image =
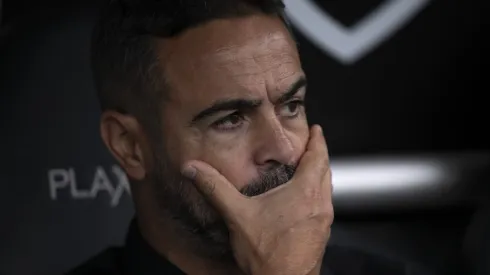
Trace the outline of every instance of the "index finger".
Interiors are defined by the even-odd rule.
[[[183,174],[187,177],[193,180],[193,182],[196,187],[209,203],[212,204],[225,220],[235,217],[238,211],[242,211],[240,206],[245,203],[245,196],[240,193],[238,189],[213,167],[206,163],[201,161],[191,161],[186,164],[183,170]]]

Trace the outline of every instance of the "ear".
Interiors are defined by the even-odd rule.
[[[100,126],[101,136],[106,146],[122,167],[130,178],[137,180],[144,180],[146,173],[145,157],[143,153],[143,149],[145,145],[146,139],[145,141],[143,130],[136,118],[130,115],[122,114],[115,111],[105,111],[101,117]]]

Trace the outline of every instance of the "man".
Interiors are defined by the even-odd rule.
[[[130,178],[136,216],[130,227],[125,247],[109,249],[74,270],[69,274],[249,274],[253,275],[384,274],[409,274],[403,265],[327,245],[334,214],[331,199],[331,176],[325,139],[319,126],[309,128],[303,103],[306,95],[306,76],[302,70],[296,46],[284,15],[284,6],[281,0],[183,0],[151,1],[121,0],[111,2],[104,11],[94,33],[92,50],[94,75],[103,112],[100,127],[103,141]]]

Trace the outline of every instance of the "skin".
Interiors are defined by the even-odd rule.
[[[278,175],[279,168],[288,165],[296,168],[308,146],[312,148],[325,148],[311,163],[328,156],[323,138],[318,132],[313,144],[309,146],[310,132],[302,102],[306,94],[305,79],[295,43],[281,21],[274,16],[256,15],[242,18],[216,20],[189,30],[176,38],[157,41],[157,51],[161,64],[165,71],[163,75],[171,88],[169,99],[161,106],[162,140],[156,144],[149,139],[148,132],[135,117],[111,111],[104,112],[101,119],[101,131],[104,142],[126,172],[132,183],[131,187],[140,229],[145,239],[160,253],[188,274],[235,274],[265,272],[273,275],[272,266],[263,266],[258,259],[245,255],[240,256],[238,263],[211,257],[198,253],[192,235],[170,218],[176,211],[172,206],[182,203],[191,209],[193,221],[200,225],[224,223],[230,229],[230,216],[239,216],[240,210],[226,211],[239,204],[239,198],[248,197],[238,192],[268,173]],[[281,199],[267,199],[277,203],[254,214],[258,215],[266,211],[291,207],[300,202],[286,195]],[[240,100],[243,105],[229,104],[231,108],[214,112],[204,112],[212,106],[230,100]],[[248,251],[254,242],[231,242],[223,245]],[[193,161],[198,173],[186,178],[180,172]],[[324,183],[326,170],[322,172],[312,181]],[[314,269],[308,268],[309,274],[319,274],[319,264],[313,263]],[[177,196],[181,201],[168,203],[164,202],[166,193],[174,195],[166,197],[168,201]],[[232,230],[232,235],[239,231],[246,235],[254,230]],[[257,269],[245,271],[242,266],[251,264]],[[236,199],[226,203],[216,195]],[[177,190],[178,183],[185,194],[179,197]],[[282,179],[277,185],[290,181],[292,177]],[[256,206],[247,205],[246,209],[260,210]],[[211,182],[221,182],[220,185],[205,185]],[[307,194],[319,197],[316,191]],[[237,193],[232,194],[229,187]],[[315,227],[310,223],[307,228]]]

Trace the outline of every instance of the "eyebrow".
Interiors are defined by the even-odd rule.
[[[300,78],[295,82],[295,83],[274,102],[276,104],[281,104],[286,102],[292,98],[303,88],[307,86],[307,81],[305,77],[304,76]]]
[[[262,104],[262,100],[258,99],[223,99],[217,101],[207,108],[200,112],[192,118],[191,125],[192,125],[205,118],[224,111],[241,110],[245,111],[254,109],[258,107]],[[280,104],[285,102],[289,100],[293,97],[299,92],[301,88],[305,87],[307,83],[306,78],[303,76],[296,81],[293,85],[274,102],[276,104]]]

